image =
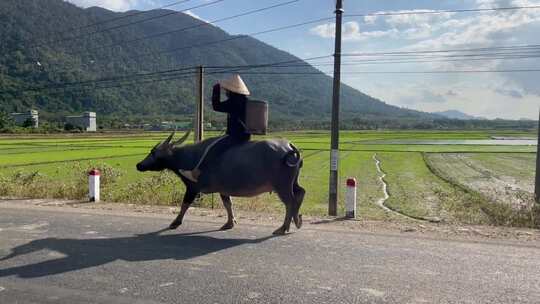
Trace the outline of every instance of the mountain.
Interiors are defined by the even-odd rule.
[[[486,118],[476,117],[457,110],[446,110],[448,111],[437,112],[433,112],[433,114],[439,115],[450,119],[469,120],[482,120]]]
[[[134,117],[169,117],[178,118],[192,115],[194,110],[195,75],[178,69],[190,66],[238,66],[285,62],[296,62],[281,68],[247,69],[239,71],[254,94],[253,98],[267,100],[271,110],[271,119],[325,121],[331,116],[332,79],[311,66],[304,66],[299,58],[253,38],[232,36],[219,28],[185,14],[166,10],[157,10],[145,13],[135,11],[118,13],[97,7],[83,9],[62,0],[1,0],[0,5],[0,96],[0,111],[9,112],[37,108],[45,117],[58,118],[69,113],[96,111],[99,117],[113,117],[119,121]],[[383,119],[390,121],[396,118],[407,120],[433,119],[435,115],[392,106],[343,84],[342,89],[342,118],[370,120]],[[206,69],[206,93],[209,98],[211,85],[224,76],[219,69]],[[177,32],[148,39],[139,38],[171,31]],[[178,70],[165,74],[139,75],[168,70]],[[274,75],[275,71],[297,73],[296,75]],[[139,74],[138,78],[117,78],[135,74]],[[96,84],[95,79],[113,79]],[[214,119],[218,116],[208,111],[209,118]],[[253,72],[261,72],[267,74],[249,74]],[[207,44],[223,40],[227,42]],[[182,49],[174,52],[166,52],[174,49]],[[128,26],[121,26],[128,23],[135,23]]]

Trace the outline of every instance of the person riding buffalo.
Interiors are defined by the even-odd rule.
[[[214,159],[233,146],[247,142],[252,138],[246,127],[246,104],[249,100],[247,96],[249,96],[250,92],[240,75],[236,74],[231,77],[218,83],[213,86],[212,103],[213,109],[218,112],[228,113],[226,135],[217,139],[200,161],[200,163],[192,170],[182,170],[181,174],[193,182],[197,182],[201,173],[209,169],[209,165],[206,159]],[[225,90],[228,99],[221,103],[221,87]]]

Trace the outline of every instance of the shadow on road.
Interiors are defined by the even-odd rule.
[[[328,224],[330,223],[348,221],[352,221],[352,220],[345,217],[339,217],[335,218],[329,219],[324,219],[312,222],[309,224],[316,225]]]
[[[256,239],[224,239],[201,235],[212,231],[183,234],[171,234],[161,235],[162,230],[156,232],[128,237],[93,239],[70,239],[48,238],[35,240],[23,245],[13,248],[11,253],[7,256],[0,258],[0,262],[22,255],[44,250],[50,250],[58,252],[66,256],[60,258],[32,264],[3,269],[0,269],[0,277],[16,275],[22,278],[34,278],[64,273],[102,265],[118,260],[122,260],[131,262],[161,260],[169,259],[184,260],[198,257],[230,248],[246,244],[257,244],[272,238],[272,236]]]

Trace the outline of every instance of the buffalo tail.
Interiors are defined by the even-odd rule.
[[[301,168],[303,164],[303,160],[301,156],[300,152],[291,142],[289,146],[293,149],[290,151],[288,151],[284,158],[284,161],[286,165],[292,168],[296,167]]]

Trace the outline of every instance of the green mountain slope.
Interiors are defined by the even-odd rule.
[[[171,117],[191,115],[194,109],[195,76],[191,75],[167,81],[158,81],[154,78],[148,78],[146,82],[121,86],[129,81],[65,87],[60,84],[82,82],[137,73],[148,73],[190,66],[226,66],[249,65],[298,60],[298,58],[250,37],[196,48],[185,48],[197,44],[233,38],[229,34],[212,25],[206,25],[147,40],[138,38],[201,24],[201,21],[180,13],[143,22],[146,18],[166,14],[171,11],[160,10],[77,30],[81,26],[105,21],[134,12],[116,13],[100,8],[82,9],[61,0],[1,0],[0,8],[0,111],[21,111],[33,106],[49,117],[90,110],[98,112],[101,117],[113,115],[117,117],[139,116],[154,117]],[[269,101],[271,108],[271,118],[286,120],[298,119],[313,120],[326,120],[330,115],[332,80],[312,67],[262,68],[256,71],[271,72],[282,71],[308,73],[318,73],[314,75],[253,75],[246,73],[244,77],[255,98]],[[431,114],[414,111],[391,106],[344,85],[342,91],[342,108],[345,118],[368,119],[390,119],[399,117],[406,119],[433,118]],[[207,76],[207,93],[211,84],[224,74],[212,74]],[[137,24],[110,30],[105,29],[140,20]],[[72,38],[97,31],[101,31],[77,40]],[[24,89],[41,87],[49,88],[31,91]],[[164,51],[179,48],[185,49],[168,53]],[[53,84],[59,84],[59,89],[50,89]]]

